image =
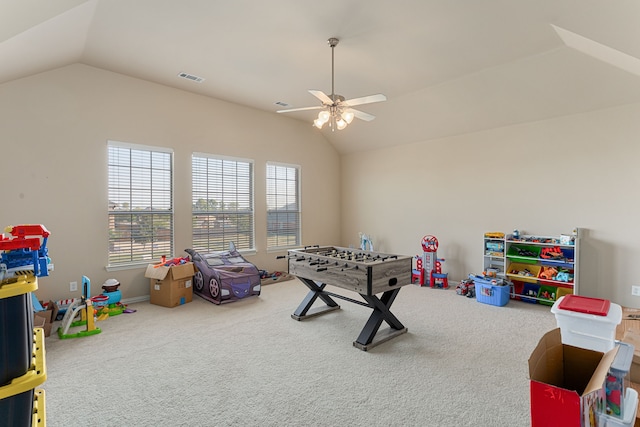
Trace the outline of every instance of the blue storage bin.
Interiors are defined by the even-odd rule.
[[[483,303],[498,306],[504,306],[510,301],[510,286],[506,285],[494,285],[489,282],[489,284],[479,281],[475,282],[476,301]]]

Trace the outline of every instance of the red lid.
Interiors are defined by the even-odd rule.
[[[570,294],[569,295],[565,295],[558,308],[565,310],[590,314],[604,316],[608,315],[610,304],[609,300],[587,297]]]

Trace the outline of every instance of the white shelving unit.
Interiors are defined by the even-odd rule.
[[[483,272],[488,272],[492,271],[495,272],[497,277],[505,278],[505,253],[506,248],[505,241],[505,234],[500,232],[489,232],[484,234],[483,259]]]

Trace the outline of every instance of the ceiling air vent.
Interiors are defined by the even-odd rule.
[[[206,79],[194,75],[182,72],[177,75],[180,77],[189,80],[199,83],[203,82]]]
[[[278,101],[273,104],[280,106],[281,107],[290,107],[290,104],[287,103],[282,101]]]

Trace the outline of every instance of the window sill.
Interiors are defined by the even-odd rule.
[[[105,267],[105,270],[109,272],[116,271],[130,270],[135,269],[144,268],[152,262],[138,262],[140,263],[135,263],[119,265],[111,266],[109,265]]]

